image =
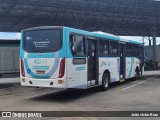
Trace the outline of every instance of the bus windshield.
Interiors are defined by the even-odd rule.
[[[59,50],[61,46],[61,39],[60,30],[56,29],[58,30],[52,29],[48,29],[50,30],[34,30],[26,31],[24,32],[23,43],[23,47],[25,51],[30,52],[55,52]]]

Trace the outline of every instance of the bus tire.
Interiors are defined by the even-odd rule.
[[[133,77],[132,80],[135,81],[136,81],[136,77]]]
[[[107,90],[110,86],[110,79],[109,74],[105,72],[103,75],[102,82],[101,90],[103,91]]]
[[[136,81],[140,74],[139,68],[137,66],[135,72],[135,78],[134,76],[133,80]]]

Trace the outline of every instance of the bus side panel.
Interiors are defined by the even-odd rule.
[[[140,60],[134,57],[127,57],[126,60],[126,79],[135,77],[135,70],[138,65],[139,68]]]
[[[67,61],[67,69],[68,73],[67,71],[68,76],[67,78],[68,84],[68,88],[73,88],[86,89],[87,87],[87,63],[82,65],[73,65],[73,58],[68,58]]]
[[[71,31],[71,30],[66,28],[66,35],[65,35],[66,37],[65,38],[67,42],[67,57],[66,61],[67,59],[66,65],[67,71],[66,69],[67,79],[66,77],[67,83],[67,88],[72,88],[83,89],[87,89],[87,60],[84,56],[83,59],[86,59],[86,63],[84,64],[78,64],[80,65],[76,64],[78,65],[75,64],[74,66],[73,62],[74,58],[78,59],[79,58],[83,58],[81,57],[73,57],[70,49],[70,42],[69,37],[71,32],[77,32],[75,31]]]
[[[102,84],[102,80],[103,74],[105,70],[109,70],[110,74],[110,75],[111,79],[110,77],[111,82],[110,80],[111,84],[113,82],[119,81],[121,79],[119,78],[120,72],[120,66],[119,68],[120,64],[120,58],[118,57],[102,57],[100,58],[99,59],[99,73],[100,73],[99,77],[99,81],[100,85]]]
[[[61,50],[59,52],[61,53],[59,53],[61,58],[65,58],[65,73],[64,77],[60,78],[62,79],[58,78],[58,80],[62,80],[65,81],[61,84],[60,85],[57,80],[57,86],[59,88],[67,88],[68,83],[67,79],[68,73],[68,65],[67,50],[67,46],[68,48],[67,43],[68,40],[67,35],[67,29],[63,27],[63,40],[62,45],[63,45]],[[60,64],[58,65],[60,66]],[[60,69],[60,67],[58,68]]]

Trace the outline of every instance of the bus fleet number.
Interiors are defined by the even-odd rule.
[[[34,62],[36,64],[47,64],[47,59],[35,59]]]

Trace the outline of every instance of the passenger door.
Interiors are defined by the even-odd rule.
[[[126,63],[125,65],[126,60],[125,57],[126,59],[125,52],[125,44],[121,43],[119,44],[119,48],[120,52],[119,50],[120,60],[120,79],[125,79],[125,73]]]
[[[93,39],[87,39],[87,49],[88,63],[88,87],[91,86],[98,85],[98,57],[97,52],[98,54],[97,50],[98,52],[97,47],[97,41]]]
[[[72,88],[85,89],[88,87],[87,84],[87,70],[88,72],[87,67],[88,67],[87,64],[87,57],[86,52],[85,37],[82,35],[81,35],[74,33],[76,34],[71,34],[70,37],[70,48],[69,48],[71,51],[73,58],[72,57],[67,59],[68,60],[66,66],[67,64],[67,70],[66,70],[68,77],[67,75],[68,79],[68,88]]]

